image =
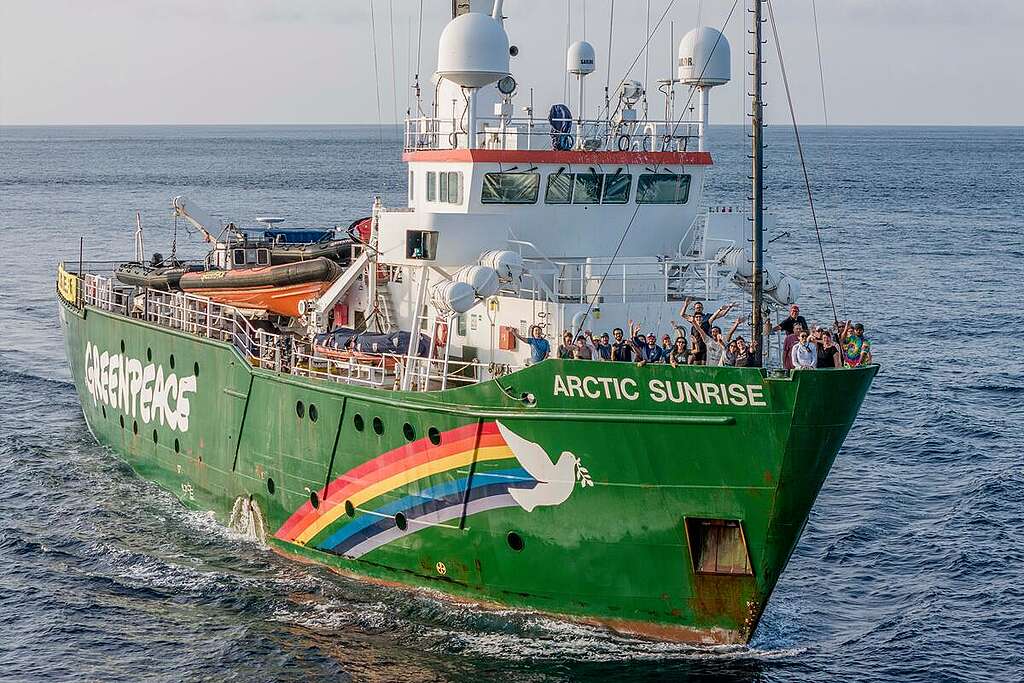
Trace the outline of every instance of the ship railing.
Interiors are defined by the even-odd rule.
[[[84,305],[188,334],[231,344],[244,356],[253,367],[300,376],[374,387],[398,387],[409,362],[409,356],[394,354],[361,354],[347,358],[326,355],[295,341],[293,337],[261,329],[240,309],[194,294],[143,289],[120,284],[112,277],[89,273],[80,276],[61,270],[61,278],[76,278],[77,294]],[[520,367],[474,361],[413,358],[409,370],[412,374],[411,388],[426,391],[476,383],[510,373]]]
[[[520,293],[563,303],[587,303],[592,300],[624,303],[681,301],[688,297],[709,301],[719,296],[732,275],[733,270],[713,260],[695,259],[615,259],[597,258],[584,261],[551,261],[526,258],[529,277],[525,278]]]
[[[408,152],[472,147],[482,149],[517,150],[540,150],[631,151],[636,152],[666,151],[679,152],[696,147],[698,136],[699,122],[655,119],[637,120],[575,119],[565,121],[567,133],[556,132],[548,120],[529,117],[477,116],[478,129],[469,145],[463,121],[456,117],[414,117],[405,120],[404,149]]]

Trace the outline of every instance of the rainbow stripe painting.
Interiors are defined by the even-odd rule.
[[[435,525],[449,523],[480,512],[518,505],[528,511],[539,505],[557,505],[569,497],[578,478],[589,484],[585,468],[580,476],[579,460],[565,451],[555,464],[541,447],[522,438],[498,422],[474,423],[444,432],[437,446],[426,437],[390,450],[342,474],[318,492],[319,508],[305,502],[274,534],[279,539],[315,547],[355,559],[398,538]],[[471,464],[512,459],[507,468],[475,472]],[[456,472],[445,481],[417,489],[417,482],[445,472]],[[374,504],[375,500],[402,488],[407,490],[406,496]],[[403,524],[396,524],[400,514]]]

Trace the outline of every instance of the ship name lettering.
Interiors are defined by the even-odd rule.
[[[657,403],[697,404],[702,405],[765,407],[764,388],[759,384],[717,383],[713,382],[692,382],[677,380],[664,380],[655,378],[648,381],[647,390],[649,398]],[[641,392],[636,380],[630,377],[620,378],[611,377],[566,375],[555,374],[554,378],[553,395],[594,400],[622,400],[635,401],[640,398]]]
[[[186,432],[189,426],[190,406],[189,395],[196,392],[197,384],[196,375],[178,377],[174,372],[166,374],[162,365],[151,363],[144,365],[137,359],[100,350],[89,341],[85,351],[85,385],[95,405],[103,404],[112,408],[121,410],[126,416],[137,417],[145,424],[158,422],[176,431]]]

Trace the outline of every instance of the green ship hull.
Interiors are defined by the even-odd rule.
[[[877,367],[796,372],[777,376],[758,369],[660,366],[549,360],[496,380],[438,392],[391,391],[299,377],[252,367],[234,346],[62,300],[60,314],[69,362],[88,425],[97,440],[117,452],[142,476],[171,491],[188,507],[212,511],[227,525],[247,516],[272,549],[376,581],[440,590],[458,599],[537,611],[657,638],[698,642],[747,643],[800,536],[811,507],[866,394]]]

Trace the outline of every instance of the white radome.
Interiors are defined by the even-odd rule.
[[[594,48],[588,41],[577,41],[570,46],[567,52],[567,59],[566,68],[569,73],[581,76],[592,73],[595,69],[595,65],[596,57]]]
[[[678,77],[685,85],[710,87],[725,84],[731,80],[731,53],[728,41],[724,35],[714,28],[704,26],[693,29],[681,39],[678,54]]]
[[[468,12],[450,21],[443,30],[439,41],[437,75],[463,87],[480,88],[495,82],[509,74],[509,39],[501,24],[487,15],[477,12]]]

